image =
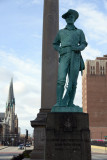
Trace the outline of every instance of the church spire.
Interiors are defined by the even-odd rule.
[[[14,106],[12,105],[15,104],[15,101],[13,87],[13,78],[11,78],[10,87],[9,88],[9,92],[7,104],[8,106],[10,103],[10,106]]]

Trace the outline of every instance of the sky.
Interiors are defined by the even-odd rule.
[[[25,129],[28,129],[30,134],[34,131],[30,124],[30,121],[35,119],[40,108],[41,104],[41,65],[42,49],[43,11],[43,6],[44,0],[0,0],[0,112],[5,112],[6,103],[8,96],[9,87],[12,76],[13,78],[13,82],[14,92],[16,104],[16,112],[18,116],[19,120],[19,127],[21,127],[21,133],[25,133]],[[70,9],[76,9],[79,13],[79,17],[75,23],[76,27],[81,29],[84,31],[88,45],[86,49],[81,53],[85,62],[87,58],[93,60],[97,57],[107,54],[107,0],[63,0],[59,0],[59,29],[64,28],[66,24],[64,20],[61,16]],[[82,106],[82,88],[81,83],[82,79],[81,75],[79,75],[76,95],[75,102],[77,105]]]

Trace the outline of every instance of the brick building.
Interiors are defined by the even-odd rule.
[[[94,60],[87,60],[85,64],[85,69],[83,74],[82,83],[82,102],[83,110],[85,113],[89,113],[89,122],[91,134],[91,139],[104,139],[104,136],[107,136],[107,55],[102,56],[104,57],[98,57]]]

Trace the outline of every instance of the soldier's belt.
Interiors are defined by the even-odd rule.
[[[67,46],[69,47],[61,47],[61,54],[69,52],[73,51],[72,50],[71,46]]]

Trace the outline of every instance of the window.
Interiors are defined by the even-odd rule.
[[[91,75],[95,75],[95,66],[91,66]]]
[[[100,74],[103,75],[104,75],[104,66],[100,66]]]

